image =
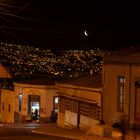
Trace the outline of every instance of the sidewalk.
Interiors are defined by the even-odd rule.
[[[89,135],[85,135],[85,132],[75,128],[76,129],[64,128],[58,127],[56,123],[50,123],[46,124],[43,124],[41,125],[37,128],[32,131],[34,133],[42,134],[46,135],[50,135],[62,137],[73,139],[82,140],[111,140],[112,138],[101,137],[99,136]]]
[[[3,127],[9,127],[26,128],[30,128],[33,133],[37,133],[39,134],[55,136],[67,138],[71,139],[82,140],[122,140],[119,138],[120,139],[112,138],[105,137],[93,135],[86,135],[86,132],[79,129],[73,128],[64,128],[58,127],[56,123],[22,123],[18,124],[1,124],[0,126]],[[125,135],[125,140],[140,140],[140,130],[127,130],[127,133]]]
[[[98,136],[92,135],[86,135],[86,132],[83,131],[79,129],[65,128],[58,127],[56,123],[50,123],[46,124],[42,124],[32,131],[34,133],[42,134],[46,135],[50,135],[62,137],[73,139],[82,140],[121,140],[121,138],[117,139],[118,138],[111,138]],[[128,130],[125,136],[125,140],[140,140],[140,130]]]

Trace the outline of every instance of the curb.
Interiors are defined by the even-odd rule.
[[[21,128],[34,129],[40,126],[41,125],[35,124],[31,124],[33,125],[27,124],[1,124],[0,127],[4,127],[13,128]]]
[[[66,138],[75,139],[76,140],[80,140],[80,137],[70,136],[66,135],[62,135],[64,136],[54,133],[50,133],[46,132],[48,133],[43,132],[39,132],[39,131],[32,130],[33,133],[46,135],[53,136],[61,137]]]

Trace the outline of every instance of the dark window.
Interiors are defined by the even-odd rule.
[[[91,118],[100,120],[101,118],[101,107],[98,106],[97,103],[93,104],[92,102],[92,104],[80,101],[79,104],[79,111],[80,115],[86,116]]]
[[[2,110],[4,110],[4,101],[2,104]]]
[[[0,78],[0,87],[1,89],[14,90],[13,80],[9,78]]]
[[[9,113],[11,110],[11,105],[9,103],[8,108]]]
[[[139,80],[135,82],[135,86],[138,88],[140,88],[140,80]]]

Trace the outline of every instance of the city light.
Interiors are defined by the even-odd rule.
[[[56,76],[66,77],[70,77],[75,73],[83,74],[90,73],[91,70],[96,73],[98,74],[102,74],[102,64],[103,56],[105,55],[106,51],[98,49],[85,51],[83,50],[67,50],[62,53],[58,56],[54,54],[53,54],[51,50],[43,50],[38,48],[27,46],[16,45],[12,44],[2,43],[0,45],[0,55],[4,57],[2,57],[4,62],[6,58],[6,63],[8,63],[9,68],[13,75],[24,75],[38,73],[45,73],[50,74]]]

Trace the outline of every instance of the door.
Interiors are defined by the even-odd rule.
[[[135,127],[136,129],[140,129],[140,88],[137,87],[136,90],[135,103]]]
[[[29,95],[29,101],[28,105],[29,109],[28,107],[29,115],[30,115],[32,119],[37,120],[39,120],[40,113],[39,109],[40,111],[40,96],[36,95]]]

